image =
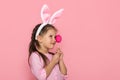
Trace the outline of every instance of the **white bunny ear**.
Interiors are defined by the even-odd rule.
[[[41,18],[44,24],[45,21],[45,23],[48,22],[49,18],[50,19],[49,9],[47,5],[45,4],[44,4],[41,10]]]
[[[65,9],[61,9],[57,11],[51,16],[49,23],[50,24],[54,24],[57,18],[58,19],[59,18],[64,10]]]

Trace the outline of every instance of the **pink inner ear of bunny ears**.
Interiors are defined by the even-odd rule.
[[[46,4],[44,5],[43,6],[41,10],[41,14],[42,22],[45,23],[43,22],[48,22],[48,21],[50,17],[49,9],[47,5]]]
[[[47,22],[49,19],[50,15],[46,14],[44,16],[45,19],[43,19]]]
[[[57,11],[51,16],[51,17],[49,21],[49,24],[54,24],[57,18],[58,19],[59,18],[64,10],[65,9],[61,9]]]

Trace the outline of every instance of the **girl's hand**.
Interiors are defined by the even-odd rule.
[[[59,61],[60,57],[61,54],[57,52],[56,55],[55,53],[52,59],[52,60],[56,65]]]
[[[63,53],[60,49],[59,47],[57,50],[57,54],[58,53],[62,54],[60,56],[60,60],[63,60]]]

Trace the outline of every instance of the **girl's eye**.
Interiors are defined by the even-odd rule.
[[[48,36],[51,38],[55,38],[57,36],[52,35]]]
[[[52,37],[52,35],[49,36]]]

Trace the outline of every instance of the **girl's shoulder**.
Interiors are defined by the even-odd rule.
[[[36,51],[34,53],[33,51],[30,57],[37,58],[41,58],[40,54]]]
[[[40,54],[36,51],[34,52],[32,52],[31,55],[38,55]]]
[[[35,63],[38,63],[42,65],[43,67],[44,65],[44,61],[42,57],[40,56],[38,52],[32,52],[31,56],[30,54],[29,62],[30,66],[33,66],[37,64]]]

